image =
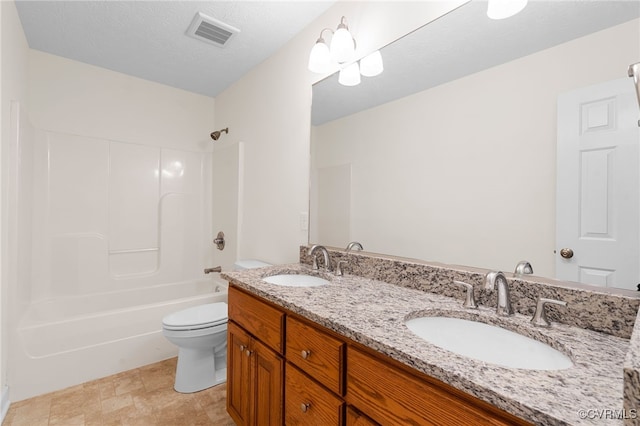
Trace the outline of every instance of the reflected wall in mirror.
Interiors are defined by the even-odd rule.
[[[558,100],[616,79],[634,97],[633,81],[627,77],[628,65],[640,60],[640,3],[625,1],[530,2],[523,12],[502,22],[487,19],[485,2],[473,1],[382,49],[386,72],[355,87],[342,87],[334,75],[313,86],[312,130],[310,242],[345,248],[349,241],[359,240],[367,251],[451,264],[512,271],[521,259],[530,261],[537,276],[557,277],[557,261],[577,266],[560,279],[636,290],[640,277],[615,281],[616,274],[605,267],[593,266],[590,280],[580,269],[582,253],[577,248],[573,259],[562,259],[556,229],[556,197],[570,197],[557,189],[557,177],[567,172],[564,166],[557,166],[557,150],[566,143],[558,135]],[[614,220],[618,211],[606,204],[599,217],[606,227],[603,236],[612,240],[623,234],[633,235],[637,243],[621,255],[626,265],[640,264],[638,213],[632,223],[622,224]],[[624,111],[602,113],[604,106],[592,109],[592,128],[617,127],[631,116],[632,124],[623,123],[637,147],[640,140],[637,124],[638,106],[623,93]],[[625,182],[599,179],[599,185],[613,190],[615,197],[632,191],[631,208],[638,210],[638,149],[631,150],[634,168],[624,178],[631,186],[620,189]],[[595,159],[605,173],[619,173],[606,167],[618,152]],[[585,117],[579,115],[566,126],[580,134]],[[592,194],[582,190],[570,198],[582,206]],[[574,218],[575,232],[582,232],[584,219]],[[611,257],[604,251],[599,258]]]

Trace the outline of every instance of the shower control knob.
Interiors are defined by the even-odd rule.
[[[213,241],[213,242],[219,250],[223,250],[225,247],[225,239],[224,232],[220,231],[221,232],[218,232],[217,236]]]
[[[568,259],[572,258],[574,255],[574,253],[572,249],[568,248],[564,248],[560,250],[560,254],[562,258]]]

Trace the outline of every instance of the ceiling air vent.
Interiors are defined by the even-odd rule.
[[[240,32],[240,30],[222,22],[198,12],[187,31],[187,35],[205,42],[221,47],[225,47],[234,35]]]

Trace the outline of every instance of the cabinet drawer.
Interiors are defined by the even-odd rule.
[[[281,311],[260,301],[254,297],[247,294],[231,286],[228,295],[228,318],[240,325],[251,334],[257,337],[264,343],[282,355],[283,349],[283,333],[284,313]]]
[[[286,320],[286,358],[315,379],[337,394],[342,395],[344,390],[343,379],[344,350],[345,344],[341,341],[332,337],[313,326],[288,316]]]
[[[350,406],[348,406],[346,416],[346,426],[379,426],[378,424]]]
[[[347,385],[346,400],[377,422],[382,424],[407,425],[421,425],[425,424],[447,426],[454,424],[485,425],[524,425],[528,423],[439,381],[422,379],[371,355],[349,346],[347,353]]]
[[[320,386],[291,364],[287,363],[286,367],[285,382],[285,424],[289,426],[292,425],[300,425],[304,426],[315,425],[330,426],[334,425],[338,426],[343,424],[343,419],[344,403],[330,392]]]

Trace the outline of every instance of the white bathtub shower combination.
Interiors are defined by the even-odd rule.
[[[211,224],[211,153],[188,151],[32,130],[19,132],[18,208],[18,236],[19,244],[17,284],[11,295],[12,307],[9,314],[15,327],[10,329],[9,376],[11,401],[15,401],[175,356],[178,349],[162,336],[162,318],[169,313],[195,305],[226,300],[226,283],[215,274],[203,275],[203,268],[212,266],[214,252]]]

